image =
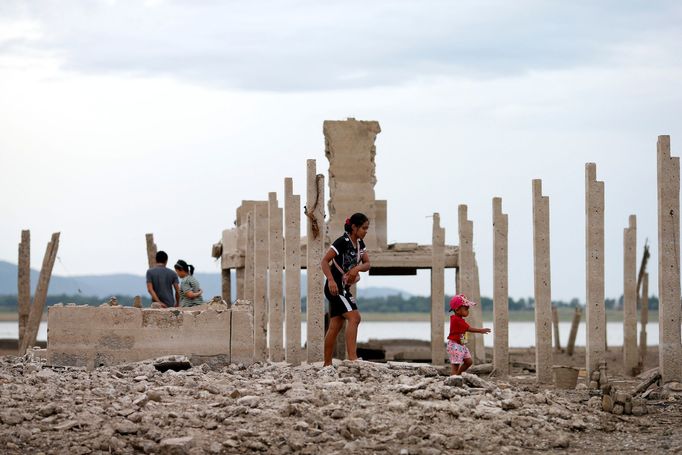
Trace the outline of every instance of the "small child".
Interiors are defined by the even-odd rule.
[[[469,315],[469,307],[477,304],[467,299],[464,295],[460,294],[453,297],[450,301],[450,311],[455,312],[450,318],[450,329],[448,338],[447,349],[451,365],[451,375],[459,375],[467,370],[472,364],[471,354],[466,346],[467,340],[467,332],[487,334],[492,330],[488,328],[478,328],[470,327],[464,319]]]

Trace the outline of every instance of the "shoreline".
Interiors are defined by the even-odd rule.
[[[430,313],[423,312],[402,312],[386,313],[362,312],[362,308],[360,308],[362,319],[369,322],[426,322],[430,321]],[[509,322],[534,322],[534,311],[522,310],[524,311],[509,311]],[[623,314],[621,310],[606,310],[606,317],[608,322],[623,322]],[[18,313],[11,311],[0,311],[0,322],[18,322]],[[570,308],[561,308],[559,311],[559,322],[571,322],[573,317],[574,311]],[[658,322],[658,310],[649,310],[649,322]],[[487,323],[493,322],[493,314],[489,311],[483,311],[483,321]],[[40,322],[47,322],[47,313],[44,313]],[[305,312],[301,315],[301,321],[306,321]],[[581,319],[581,323],[585,323],[585,313]],[[446,313],[444,321],[448,321],[449,315]]]

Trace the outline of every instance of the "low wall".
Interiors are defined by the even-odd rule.
[[[229,309],[216,309],[210,305],[189,309],[143,309],[131,307],[92,307],[78,306],[50,307],[48,311],[48,331],[47,358],[49,364],[59,366],[74,366],[92,368],[148,359],[169,355],[208,356],[217,357],[226,362],[253,363],[253,324],[252,307],[249,303],[236,305]]]

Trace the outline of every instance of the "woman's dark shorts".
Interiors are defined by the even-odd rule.
[[[328,286],[328,282],[325,282],[324,291],[326,297],[330,305],[330,317],[341,316],[346,313],[357,309],[356,301],[349,289],[345,289],[337,283],[337,286],[339,290],[339,294],[335,296],[331,295]]]

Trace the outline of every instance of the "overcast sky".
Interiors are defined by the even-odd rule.
[[[377,140],[377,199],[388,199],[389,241],[431,243],[431,213],[440,212],[448,244],[457,244],[457,204],[469,204],[484,295],[492,295],[492,197],[501,196],[510,224],[510,295],[522,298],[533,294],[531,179],[542,178],[544,194],[550,198],[552,290],[553,299],[585,298],[584,163],[595,162],[606,192],[606,296],[619,297],[623,288],[622,241],[629,214],[638,215],[638,262],[645,239],[652,245],[651,290],[657,294],[656,140],[658,134],[671,134],[673,155],[679,155],[682,129],[682,6],[679,2],[613,1],[482,1],[268,2],[88,0],[63,2],[3,0],[0,4],[0,205],[0,259],[16,262],[21,229],[32,229],[32,266],[38,269],[51,231],[63,232],[55,274],[145,273],[145,232],[154,232],[158,247],[206,272],[220,270],[209,251],[223,228],[231,227],[241,199],[266,199],[269,191],[283,192],[283,177],[294,177],[295,192],[305,195],[305,159],[316,158],[319,172],[327,173],[321,122],[349,117],[380,122],[382,131]],[[429,294],[428,272],[412,277],[366,277],[362,286],[393,286],[416,294]],[[447,274],[446,294],[454,291],[454,274]]]

